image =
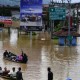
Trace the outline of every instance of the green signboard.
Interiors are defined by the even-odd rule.
[[[49,19],[52,20],[64,20],[66,16],[65,8],[55,7],[50,7],[49,10]]]

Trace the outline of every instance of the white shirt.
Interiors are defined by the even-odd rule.
[[[12,77],[16,77],[16,72],[11,72],[10,76]]]
[[[0,73],[3,73],[2,69],[1,71],[0,69]]]

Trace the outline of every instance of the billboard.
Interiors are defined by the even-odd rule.
[[[25,29],[29,31],[35,31],[42,30],[42,0],[21,0],[20,5],[20,25],[21,29]]]

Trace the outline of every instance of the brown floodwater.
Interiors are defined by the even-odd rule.
[[[10,33],[11,33],[9,37],[7,29],[3,29],[3,33],[1,30],[0,35],[0,65],[3,69],[6,65],[7,68],[11,70],[13,68],[11,67],[16,67],[16,72],[17,70],[17,68],[20,67],[22,68],[23,76],[24,80],[47,80],[47,67],[51,67],[52,70],[54,74],[54,79],[52,80],[66,80],[68,77],[72,79],[73,80],[80,80],[80,38],[77,39],[77,43],[79,45],[74,47],[64,46],[60,46],[54,42],[55,41],[50,39],[50,34],[47,33],[49,32],[35,32],[38,34],[34,36],[33,35],[31,40],[30,35],[25,35],[22,31],[20,36],[19,34],[19,38],[18,36],[18,31],[15,29],[11,29]],[[8,61],[3,59],[3,56],[2,56],[5,49],[7,49],[7,50],[19,55],[20,53],[21,55],[21,49],[27,54],[29,59],[27,64],[22,64]],[[0,78],[0,80],[5,80],[1,78]]]

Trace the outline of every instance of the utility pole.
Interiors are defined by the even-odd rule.
[[[71,11],[71,0],[67,0],[68,2],[68,8],[69,12],[68,19],[68,38],[69,44],[70,46],[71,39],[70,28],[70,26],[71,28],[70,23]]]
[[[68,7],[69,13],[68,17],[69,17],[68,23],[68,27],[69,31],[68,29],[68,35],[70,35],[70,26],[71,28],[70,23],[71,12],[71,8],[70,3],[71,5],[71,0],[67,0],[68,2]]]
[[[76,5],[77,13],[77,30],[79,26],[78,23],[78,4]]]
[[[54,24],[54,20],[49,21],[52,23],[50,23],[51,25],[51,40],[53,38],[53,34]],[[50,7],[54,7],[54,2],[55,1],[51,0],[49,8]]]

